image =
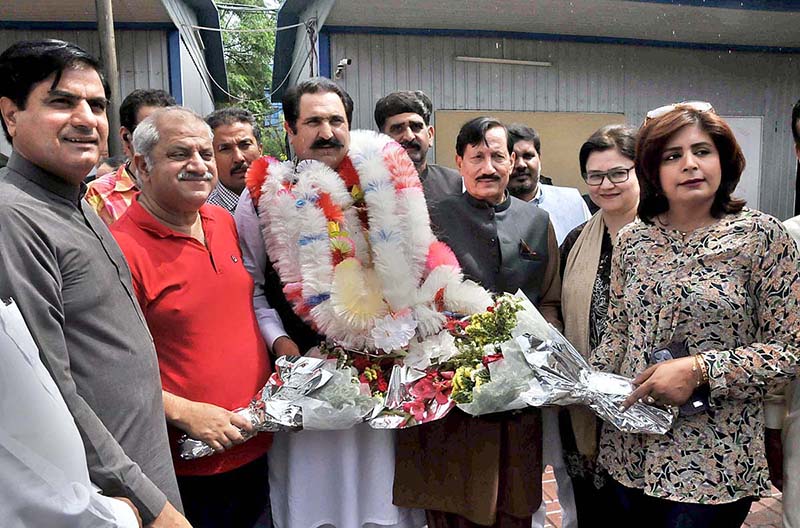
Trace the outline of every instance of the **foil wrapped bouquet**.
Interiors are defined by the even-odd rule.
[[[358,414],[357,421],[362,421],[374,405],[371,397],[361,398],[358,387],[352,383],[351,367],[339,365],[337,361],[319,357],[282,356],[276,360],[275,371],[261,390],[254,397],[248,406],[233,411],[249,420],[255,429],[253,433],[242,433],[246,440],[262,432],[291,431],[314,427],[319,421],[330,422],[324,415],[330,414],[333,407],[343,400],[352,407],[358,402],[362,403],[362,409],[339,417],[338,428],[348,428],[354,425],[351,415]],[[189,460],[214,454],[214,450],[204,442],[184,436],[180,441],[181,458]]]
[[[374,428],[400,428],[412,426],[443,418],[454,406],[471,415],[481,415],[533,406],[582,404],[588,406],[605,421],[626,432],[663,434],[671,427],[673,415],[668,411],[640,403],[621,413],[618,406],[633,389],[631,379],[594,370],[573,346],[551,325],[545,320],[524,294],[518,291],[517,295],[503,294],[485,312],[461,318],[454,314],[449,317],[446,334],[440,334],[436,343],[427,342],[425,347],[411,347],[403,365],[395,366],[390,380],[383,411],[369,422]]]

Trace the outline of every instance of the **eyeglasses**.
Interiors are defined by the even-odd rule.
[[[634,166],[627,168],[618,167],[606,172],[595,172],[582,174],[587,185],[594,186],[599,186],[603,183],[604,179],[608,179],[610,183],[617,184],[622,183],[628,180],[630,175],[630,171],[634,169]]]
[[[645,119],[645,123],[650,120],[661,117],[678,108],[685,107],[701,113],[709,111],[716,114],[716,112],[710,103],[701,101],[685,101],[668,105],[662,106],[647,112]]]

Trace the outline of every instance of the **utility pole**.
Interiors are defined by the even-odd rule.
[[[107,114],[109,125],[108,147],[110,156],[120,155],[122,151],[118,133],[120,128],[119,115],[119,109],[121,98],[115,42],[115,36],[113,20],[112,0],[95,0],[98,30],[100,41],[101,58],[105,71],[105,76],[110,88],[110,94],[111,103],[107,109]]]

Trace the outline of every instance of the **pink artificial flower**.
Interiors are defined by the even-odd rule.
[[[432,399],[436,394],[436,390],[433,381],[427,376],[420,379],[409,388],[409,393],[416,398],[423,399]]]
[[[389,142],[384,148],[383,153],[383,157],[390,174],[396,191],[400,191],[406,189],[415,188],[422,192],[422,185],[419,179],[418,173],[415,167],[403,148],[397,142]]]
[[[426,409],[425,403],[421,400],[417,399],[410,402],[403,403],[402,407],[405,412],[409,413],[419,422],[424,420]]]
[[[482,358],[482,362],[484,366],[488,367],[489,364],[499,360],[503,358],[503,354],[501,353],[496,353],[498,354],[493,354],[487,355]]]
[[[458,260],[450,247],[443,242],[436,240],[429,245],[426,261],[426,270],[429,272],[438,267],[444,265],[453,267],[459,270],[461,269]]]

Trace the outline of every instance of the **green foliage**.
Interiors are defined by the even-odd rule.
[[[234,97],[223,106],[241,106],[251,111],[262,125],[266,117],[276,112],[266,95],[266,90],[270,88],[272,79],[271,67],[275,49],[276,25],[277,13],[273,11],[248,11],[244,9],[231,9],[219,6],[221,29],[265,30],[241,32],[223,31],[222,36],[228,78],[229,92]],[[262,142],[264,153],[286,160],[282,129],[266,128],[262,126]],[[235,0],[236,6],[247,6],[264,7],[264,0]],[[215,3],[227,3],[215,0]]]

